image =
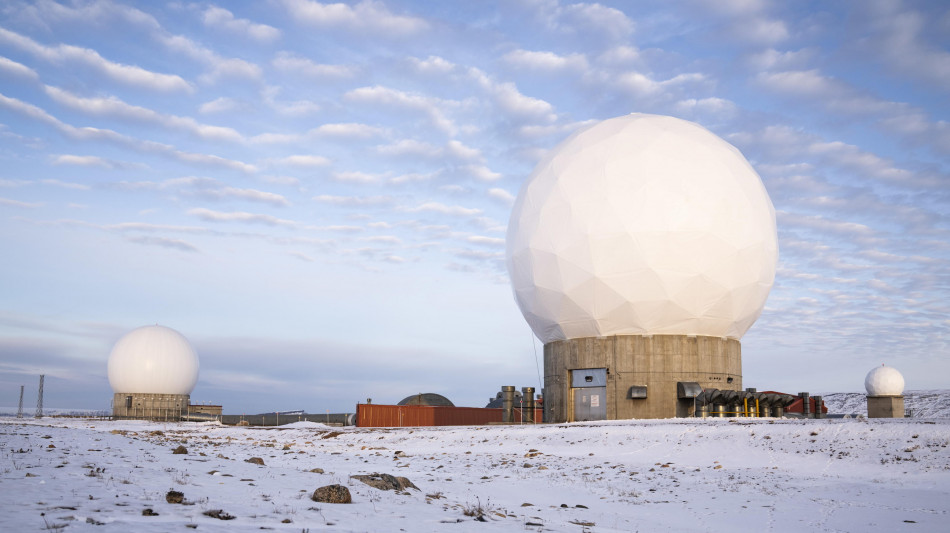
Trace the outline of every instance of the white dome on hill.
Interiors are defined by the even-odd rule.
[[[737,149],[699,125],[673,117],[633,114],[600,122],[573,134],[541,161],[521,189],[513,209],[507,233],[507,265],[517,303],[535,334],[545,343],[560,340],[618,335],[689,334],[739,339],[759,317],[773,283],[778,251],[774,209],[761,179]]]
[[[893,368],[882,365],[871,370],[867,375],[865,381],[866,392],[870,396],[900,396],[903,394],[905,383],[904,379],[900,372]]]
[[[172,329],[164,326],[155,325],[137,328],[124,336],[115,344],[108,361],[108,378],[114,393],[166,394],[189,395],[193,389],[198,379],[199,360],[195,351],[184,336]]]

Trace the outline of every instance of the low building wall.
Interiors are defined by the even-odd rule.
[[[190,401],[190,395],[130,393],[115,393],[113,400],[113,419],[134,419],[164,421],[178,421],[187,414]]]
[[[223,415],[218,418],[223,424],[230,425],[273,426],[277,426],[306,421],[336,426],[353,425],[352,419],[354,415],[350,413],[341,413],[319,414],[312,413],[296,414],[265,413],[249,415]]]
[[[222,415],[223,411],[223,407],[220,405],[207,405],[201,404],[195,405],[193,404],[188,406],[188,410],[189,414],[194,415],[205,414],[207,415],[218,416]]]

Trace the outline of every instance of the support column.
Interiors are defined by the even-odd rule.
[[[502,386],[502,394],[503,422],[506,423],[514,423],[514,408],[515,386]]]

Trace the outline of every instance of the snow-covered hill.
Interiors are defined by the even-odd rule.
[[[107,532],[226,531],[471,532],[504,531],[609,532],[654,531],[873,532],[944,531],[950,512],[950,420],[786,419],[690,419],[604,422],[561,425],[414,428],[330,428],[307,422],[273,428],[48,418],[43,420],[0,418],[0,531],[58,530]],[[399,493],[372,488],[350,476],[375,473],[406,477],[419,488]],[[354,499],[350,504],[318,503],[309,499],[315,488],[335,484],[346,486]],[[169,490],[181,492],[184,504],[166,501]],[[186,446],[188,454],[172,454],[177,446]],[[246,462],[256,456],[263,465]]]
[[[923,390],[919,391],[905,391],[904,396],[905,409],[908,415],[914,418],[950,418],[950,390]],[[865,393],[833,393],[822,396],[830,413],[867,415],[867,401]]]

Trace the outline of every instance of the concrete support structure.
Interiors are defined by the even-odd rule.
[[[180,421],[183,416],[187,415],[190,402],[190,395],[184,394],[154,394],[132,393],[115,393],[113,401],[113,417],[117,419],[136,419],[170,421]]]
[[[904,418],[905,415],[904,396],[873,396],[867,395],[867,402],[868,418]]]
[[[587,397],[588,391],[571,385],[575,370],[606,369],[606,420],[664,418],[693,416],[695,408],[693,398],[679,398],[677,383],[695,383],[704,389],[742,390],[741,349],[739,340],[705,336],[673,335],[624,335],[618,336],[574,339],[550,342],[544,346],[544,420],[555,423],[574,421],[575,391]]]

